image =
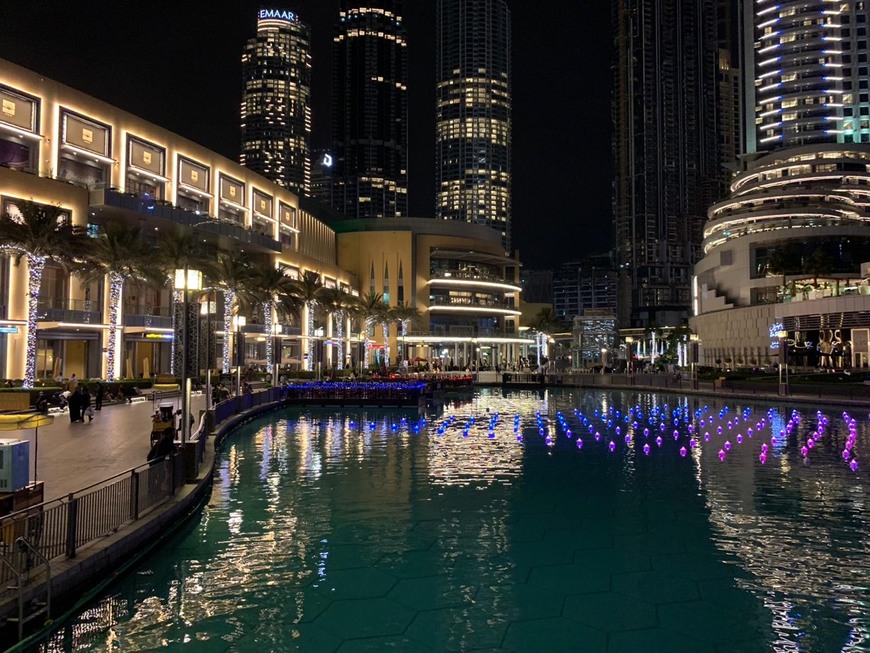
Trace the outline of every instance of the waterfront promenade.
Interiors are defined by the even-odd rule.
[[[38,476],[44,483],[44,497],[46,501],[62,497],[102,481],[144,463],[150,447],[151,417],[157,404],[168,402],[179,408],[180,396],[155,402],[149,400],[130,404],[104,405],[92,422],[70,423],[68,413],[57,413],[53,424],[39,428]],[[578,378],[591,389],[667,390],[672,392],[798,403],[816,403],[824,401],[842,405],[866,406],[870,404],[857,398],[831,397],[822,398],[814,393],[803,394],[797,386],[789,397],[778,397],[775,392],[766,394],[713,387],[713,382],[702,382],[693,392],[690,381],[673,384],[666,375],[634,378],[630,384],[619,375],[584,375]],[[31,441],[31,480],[33,476],[34,429],[1,433],[0,438],[21,439]],[[195,417],[205,408],[205,396],[192,396],[191,411]],[[480,382],[501,386],[502,375],[481,373]],[[566,383],[548,387],[572,387],[574,383]]]
[[[172,403],[177,409],[181,400],[179,396],[153,402],[149,400],[119,404],[104,405],[92,422],[71,423],[67,412],[57,413],[53,424],[38,429],[38,457],[37,466],[38,480],[44,481],[44,497],[46,501],[59,498],[105,480],[119,473],[145,463],[150,448],[151,418],[157,403]],[[33,481],[35,429],[26,430],[3,432],[0,438],[26,440],[30,442],[30,477]],[[192,396],[191,411],[195,417],[205,406],[205,396]]]

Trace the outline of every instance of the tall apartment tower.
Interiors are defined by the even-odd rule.
[[[702,230],[708,209],[721,185],[720,162],[717,139],[716,90],[717,17],[715,0],[618,0],[613,3],[613,23],[616,50],[615,81],[612,116],[614,129],[613,156],[615,174],[613,202],[617,268],[619,276],[619,328],[679,325],[688,317],[690,312],[692,267],[700,257]]]
[[[867,2],[860,0],[844,0],[840,2],[809,2],[760,0],[756,5],[754,30],[756,59],[756,103],[757,145],[759,151],[822,143],[870,143],[870,105],[868,85]]]
[[[395,217],[407,216],[408,73],[406,32],[401,12],[401,0],[341,0],[339,17],[334,38],[333,101],[333,180],[332,207],[349,219]]]
[[[512,115],[511,52],[511,16],[505,0],[437,0],[436,48],[437,63],[436,98],[436,217],[486,225],[500,231],[505,251],[511,251],[511,131]]]
[[[311,62],[310,29],[291,11],[275,9],[262,9],[258,12],[257,35],[247,42],[242,58],[243,80],[243,97],[241,105],[241,148],[240,163],[282,186],[302,195],[310,195],[311,173],[310,148],[311,124]]]

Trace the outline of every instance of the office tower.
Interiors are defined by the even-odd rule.
[[[522,268],[520,275],[520,284],[522,288],[522,295],[524,303],[536,303],[553,304],[553,284],[554,276],[552,270],[537,270]]]
[[[717,54],[717,106],[719,145],[719,153],[721,165],[721,185],[714,200],[718,200],[725,196],[730,177],[738,168],[738,162],[740,155],[746,152],[745,128],[747,124],[743,119],[743,98],[741,68],[741,31],[739,27],[739,17],[742,6],[741,0],[717,0],[717,31],[718,35]],[[755,128],[751,122],[747,125]]]
[[[506,251],[511,251],[511,123],[512,101],[511,68],[511,22],[509,8],[504,0],[438,0],[436,34],[436,218],[487,225],[499,231]]]
[[[613,107],[614,138],[613,147],[615,174],[613,204],[617,269],[620,277],[619,328],[678,325],[689,316],[691,270],[700,255],[701,236],[707,208],[714,198],[719,179],[716,108],[716,66],[717,26],[714,0],[620,0],[613,5],[613,23],[616,45],[615,85]]]
[[[325,205],[332,207],[333,175],[333,157],[330,151],[324,148],[314,148],[312,151],[311,197]]]
[[[400,0],[373,0],[365,2],[342,0],[334,39],[333,98],[333,184],[332,207],[348,219],[398,217],[407,215],[407,76],[407,44]]]
[[[609,315],[615,315],[617,304],[617,276],[613,266],[611,253],[593,255],[581,260],[565,263],[553,276],[553,301],[555,313],[563,323],[570,324],[573,318],[590,310],[606,311]]]
[[[246,43],[242,59],[243,75],[243,97],[241,107],[241,129],[242,141],[240,163],[297,194],[306,195],[310,193],[311,170],[310,153],[311,115],[311,63],[310,30],[293,12],[275,9],[263,9],[258,12],[257,35]]]

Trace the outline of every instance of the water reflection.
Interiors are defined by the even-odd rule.
[[[67,651],[82,648],[135,651],[202,641],[203,650],[282,650],[290,642],[303,642],[309,650],[334,650],[381,619],[407,617],[391,645],[421,643],[439,650],[523,648],[509,638],[516,620],[562,619],[563,603],[583,586],[602,602],[612,595],[658,605],[659,620],[676,600],[692,600],[693,611],[720,605],[724,619],[758,610],[770,629],[746,625],[746,638],[780,650],[867,650],[870,565],[866,511],[867,477],[842,459],[850,428],[838,411],[820,417],[815,410],[787,410],[644,393],[483,391],[470,401],[451,403],[425,415],[393,411],[294,411],[248,426],[229,440],[218,467],[213,492],[199,522],[56,635],[44,650]],[[858,419],[853,453],[865,459],[870,437],[867,419]],[[721,627],[702,634],[722,650]],[[663,589],[672,576],[689,578],[684,597],[679,582]],[[654,637],[662,625],[654,619],[644,632]],[[690,626],[703,632],[697,612]],[[729,598],[708,597],[712,587]],[[801,455],[810,438],[813,451]]]

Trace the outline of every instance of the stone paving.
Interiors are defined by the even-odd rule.
[[[54,423],[38,429],[38,459],[36,463],[38,479],[44,482],[44,500],[52,500],[100,482],[128,469],[145,463],[150,446],[151,418],[158,404],[168,402],[180,408],[180,396],[156,401],[138,401],[132,404],[118,404],[104,405],[92,422],[71,423],[68,412],[56,413]],[[0,439],[17,439],[30,441],[30,477],[33,481],[35,430],[29,429],[16,432],[1,432]],[[193,396],[191,400],[191,411],[195,417],[205,406],[205,396]]]

